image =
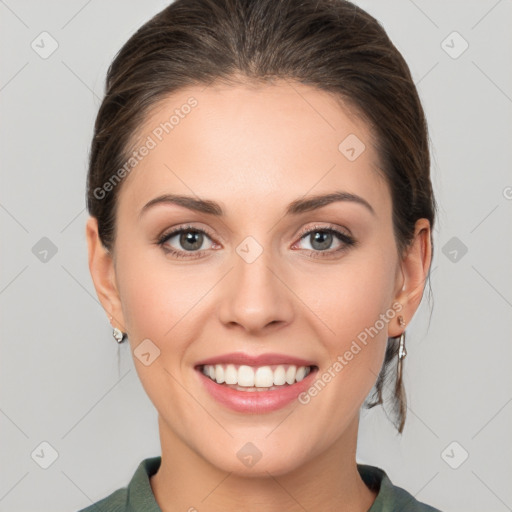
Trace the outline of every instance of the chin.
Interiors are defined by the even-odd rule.
[[[232,455],[225,451],[208,454],[208,459],[211,464],[223,471],[245,478],[268,478],[269,474],[273,476],[281,476],[295,471],[305,463],[304,458],[304,451],[298,447],[295,449],[283,447],[264,448],[258,449],[255,444],[248,442],[243,444],[241,448],[231,452]],[[290,457],[290,452],[297,454],[297,457]]]

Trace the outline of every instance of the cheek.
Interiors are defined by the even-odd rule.
[[[311,403],[311,410],[319,417],[331,418],[332,424],[326,429],[329,420],[325,419],[323,435],[335,437],[348,418],[352,418],[372,388],[377,378],[383,362],[386,348],[389,324],[396,320],[397,312],[393,305],[394,278],[396,259],[392,251],[385,253],[378,250],[362,252],[352,259],[348,258],[334,271],[315,282],[322,285],[322,294],[317,287],[315,293],[309,293],[304,302],[316,300],[314,313],[329,329],[321,328],[322,334],[319,338],[323,344],[327,357],[318,377],[319,382],[310,388],[302,398],[307,407]],[[306,287],[302,287],[302,293],[307,294]]]
[[[157,254],[157,250],[132,250],[133,256],[126,252],[118,266],[117,273],[122,286],[121,293],[121,298],[126,328],[133,341],[149,338],[156,342],[172,335],[172,330],[187,314],[198,300],[202,287],[195,286],[198,280],[183,268],[173,268],[163,256]]]
[[[389,243],[369,247],[344,259],[337,268],[315,278],[316,288],[303,286],[301,291],[307,304],[315,304],[314,313],[328,329],[322,328],[319,337],[323,344],[328,360],[323,371],[324,380],[334,383],[326,385],[326,392],[322,391],[323,399],[319,401],[315,407],[322,408],[336,403],[336,413],[342,416],[349,410],[355,410],[368,394],[374,384],[383,363],[388,337],[388,327],[392,322],[396,322],[397,310],[392,307],[394,302],[394,288],[397,257],[393,250],[389,250]]]
[[[189,322],[195,311],[194,307],[204,292],[205,282],[198,282],[197,276],[193,276],[183,268],[174,269],[165,258],[153,250],[132,248],[132,253],[128,252],[125,246],[122,261],[118,262],[117,271],[119,281],[122,285],[120,291],[123,313],[136,369],[142,384],[157,410],[164,411],[168,406],[169,396],[174,397],[173,404],[187,403],[187,397],[177,379],[180,374],[180,365],[189,342],[192,327]],[[144,352],[149,352],[151,359],[147,365],[138,356],[143,350],[137,350],[139,345],[144,348]],[[186,410],[181,410],[179,416],[184,418],[188,414]]]
[[[355,252],[340,262],[339,266],[317,272],[314,280],[315,286],[311,286],[312,281],[303,279],[300,294],[306,304],[312,305],[315,312],[329,329],[333,343],[336,347],[355,338],[362,332],[378,323],[377,327],[383,331],[382,336],[387,338],[387,326],[378,321],[382,314],[388,312],[388,316],[395,315],[392,308],[397,258],[392,251],[385,252],[376,248],[371,250]]]
[[[358,332],[375,324],[381,314],[390,308],[392,299],[393,281],[391,274],[391,269],[387,268],[386,264],[381,262],[373,262],[369,265],[365,266],[360,269],[353,269],[345,275],[343,281],[336,292],[337,306],[338,311],[332,311],[333,319],[336,329],[356,337]]]

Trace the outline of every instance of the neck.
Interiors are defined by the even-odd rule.
[[[342,437],[326,451],[309,460],[307,464],[281,476],[249,477],[223,471],[207,462],[172,433],[159,417],[159,424],[162,453],[161,465],[157,473],[149,479],[157,502],[163,512],[203,510],[210,512],[222,512],[242,510],[252,512],[264,510],[268,512],[303,512],[307,510],[318,510],[342,512],[368,512],[377,495],[365,485],[358,472],[355,456],[357,440],[358,418],[356,417]]]

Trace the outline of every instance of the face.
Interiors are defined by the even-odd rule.
[[[343,442],[357,423],[359,409],[372,387],[382,365],[388,335],[396,335],[398,309],[403,308],[404,273],[393,232],[391,193],[379,170],[379,159],[368,127],[327,93],[300,84],[280,82],[256,88],[244,85],[189,88],[173,95],[152,111],[141,130],[137,147],[148,146],[120,188],[112,277],[116,289],[102,300],[129,338],[140,380],[159,414],[162,436],[175,446],[179,446],[226,472],[284,474]],[[241,460],[247,455],[258,456],[262,458],[252,469]],[[206,376],[215,366],[218,383]],[[174,201],[171,196],[185,196],[191,199]]]

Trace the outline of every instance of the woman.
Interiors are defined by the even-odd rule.
[[[435,205],[429,173],[429,146],[424,114],[407,65],[376,20],[351,3],[341,0],[177,0],[140,28],[122,48],[109,69],[106,94],[97,116],[89,166],[87,235],[91,276],[118,343],[128,340],[141,383],[158,412],[162,456],[143,460],[129,484],[84,511],[250,510],[435,511],[392,483],[381,468],[355,463],[360,406],[382,404],[385,383],[393,378],[396,428],[403,431],[406,408],[402,379],[406,329],[419,305],[430,268]]]

